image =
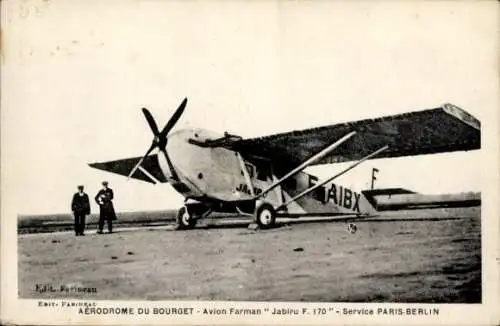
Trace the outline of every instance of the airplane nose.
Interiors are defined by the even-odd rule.
[[[187,98],[185,98],[164,127],[160,132],[156,123],[152,115],[147,108],[143,108],[142,111],[147,122],[154,136],[151,144],[149,148],[144,155],[134,167],[128,175],[129,179],[134,173],[138,169],[149,154],[156,148],[164,152],[168,162],[169,160],[168,155],[165,150],[167,143],[168,135],[171,130],[175,125],[183,113],[187,102]],[[175,177],[175,170],[171,170],[172,177],[176,178]],[[168,166],[171,166],[170,161]]]

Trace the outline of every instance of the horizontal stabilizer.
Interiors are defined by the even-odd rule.
[[[413,194],[417,193],[416,192],[402,188],[385,188],[383,189],[377,189],[367,190],[363,191],[364,194],[368,196],[389,195]]]
[[[404,210],[434,208],[468,207],[478,206],[481,205],[481,194],[472,192],[455,194],[429,195],[419,194],[403,189],[397,188],[395,189],[379,189],[362,191],[363,194],[377,211]]]

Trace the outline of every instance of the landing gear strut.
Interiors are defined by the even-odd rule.
[[[197,220],[189,211],[185,206],[184,206],[179,209],[179,210],[176,217],[176,230],[178,230],[191,229],[195,227]]]

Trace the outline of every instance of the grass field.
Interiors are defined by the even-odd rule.
[[[253,231],[246,228],[246,222],[221,225],[220,220],[190,231],[170,231],[169,227],[144,227],[136,229],[123,229],[114,234],[97,235],[92,232],[85,237],[75,237],[69,232],[19,235],[19,295],[24,298],[74,298],[136,300],[167,300],[171,299],[208,300],[390,302],[410,302],[477,303],[481,301],[481,246],[480,209],[433,210],[401,213],[404,221],[366,221],[358,223],[359,231],[353,235],[345,231],[345,222],[323,221],[319,222],[289,223],[275,229]],[[95,288],[97,293],[70,293],[58,291],[61,286]],[[53,285],[56,291],[39,293],[37,285]],[[412,220],[420,216],[425,220]],[[397,216],[392,212],[388,218]]]

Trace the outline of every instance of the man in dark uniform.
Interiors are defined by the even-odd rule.
[[[103,188],[96,194],[95,199],[98,204],[100,208],[100,216],[98,224],[99,229],[98,233],[101,234],[103,233],[104,222],[107,221],[109,233],[112,233],[112,221],[117,219],[112,201],[114,197],[113,191],[110,187],[109,189],[107,180],[102,182]]]
[[[78,192],[73,195],[72,203],[71,205],[75,220],[74,221],[75,236],[84,236],[85,223],[85,219],[86,215],[90,214],[90,204],[88,195],[84,191],[84,186],[79,184],[78,188]]]

